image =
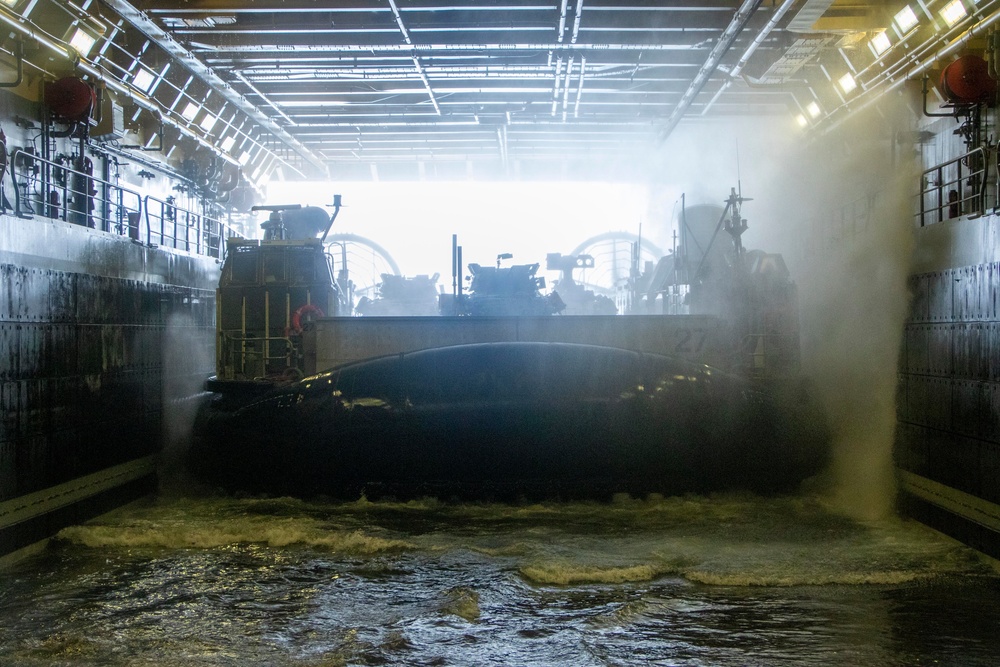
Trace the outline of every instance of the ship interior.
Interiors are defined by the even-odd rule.
[[[209,375],[257,384],[270,376],[290,379],[393,350],[350,349],[343,336],[380,344],[388,340],[480,342],[433,319],[522,318],[526,323],[503,341],[562,336],[573,343],[611,344],[594,329],[556,334],[545,320],[636,316],[632,338],[686,352],[697,341],[701,360],[757,376],[794,368],[811,377],[830,422],[839,499],[862,517],[898,511],[997,559],[1000,555],[1000,155],[997,127],[1000,0],[566,0],[457,3],[449,0],[0,0],[0,396],[0,553],[17,554],[71,525],[152,493],[177,435],[169,426]],[[453,271],[404,276],[393,259],[395,239],[339,227],[353,212],[349,183],[390,190],[395,184],[610,183],[670,188],[659,219],[708,220],[682,244],[701,253],[694,264],[669,234],[653,244],[654,215],[640,234],[613,221],[604,236],[579,233],[570,219],[537,223],[564,231],[565,245],[530,257],[462,256],[462,236],[442,240]],[[751,347],[735,359],[711,319],[721,310],[693,297],[723,288],[682,269],[710,258],[715,235],[763,281],[794,280],[801,300],[797,310],[779,310],[781,331],[801,339],[801,349]],[[277,294],[263,274],[285,264],[309,267],[309,277]],[[318,202],[275,201],[273,193],[300,182],[323,194]],[[381,263],[366,284],[347,259],[358,247]],[[650,333],[649,317],[706,318],[662,332]],[[513,311],[476,296],[505,291]],[[381,317],[392,323],[379,338],[363,327]],[[737,332],[760,343],[767,321]],[[556,271],[561,290],[555,299],[542,274]],[[609,252],[622,266],[605,282]],[[421,317],[423,330],[408,329],[407,314]],[[259,318],[259,345],[246,337]]]

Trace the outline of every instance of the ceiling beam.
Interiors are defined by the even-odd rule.
[[[742,32],[750,18],[759,7],[763,0],[745,0],[734,16],[731,23],[724,32],[678,104],[674,109],[660,133],[661,142],[667,138],[679,122],[696,97],[716,70],[721,59],[726,54],[738,35]]]
[[[245,113],[262,127],[310,163],[325,173],[326,169],[326,161],[306,147],[233,89],[210,68],[185,49],[144,14],[125,0],[103,0],[104,4],[111,8],[130,24],[199,78],[225,99]]]

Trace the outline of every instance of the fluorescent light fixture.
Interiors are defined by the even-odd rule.
[[[878,33],[872,38],[870,43],[872,50],[876,56],[880,56],[891,48],[891,42],[887,34],[883,31]]]
[[[804,128],[808,125],[808,121],[804,114],[799,114],[795,119],[800,128]]]
[[[967,15],[967,11],[962,0],[952,0],[943,7],[939,13],[949,28],[953,26]]]
[[[148,93],[155,80],[155,75],[143,68],[139,68],[133,76],[132,81],[133,86],[142,91]]]
[[[68,41],[69,46],[79,54],[85,57],[89,55],[90,51],[97,42],[97,37],[86,31],[81,26],[75,26]]]
[[[192,102],[189,102],[184,109],[181,114],[183,118],[192,123],[200,108],[198,105]]]
[[[894,17],[894,21],[901,34],[904,34],[908,32],[917,25],[918,20],[916,15],[909,5],[905,5]]]
[[[806,110],[810,117],[814,119],[820,116],[821,110],[817,102],[813,101],[807,105]]]
[[[235,136],[229,136],[224,139],[221,143],[221,149],[227,152],[231,150],[235,143]]]
[[[852,74],[848,72],[838,79],[838,84],[844,93],[850,93],[857,88],[857,83]]]
[[[0,0],[0,1],[4,5],[9,7],[12,8],[16,6],[20,0]]]
[[[241,166],[245,166],[249,161],[251,157],[249,152],[245,152],[239,156],[238,161]]]
[[[206,113],[205,117],[201,121],[199,124],[200,128],[207,133],[211,131],[217,122],[218,118],[210,113]]]

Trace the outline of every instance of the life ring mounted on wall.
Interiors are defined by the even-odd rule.
[[[297,309],[291,316],[290,329],[292,333],[298,334],[302,332],[302,318],[307,315],[313,315],[314,319],[324,317],[323,311],[315,304],[305,304]]]

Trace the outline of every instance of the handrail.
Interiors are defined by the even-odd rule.
[[[925,170],[922,174],[918,225],[923,226],[966,215],[975,216],[985,212],[988,182],[989,162],[986,148],[980,147],[967,152],[963,155]]]
[[[133,238],[139,240],[138,222],[141,210],[141,195],[135,191],[102,179],[85,171],[67,166],[65,162],[48,160],[28,151],[17,149],[11,154],[10,169],[15,198],[14,213],[19,217],[38,215]],[[42,211],[35,211],[30,202],[33,180],[38,182],[35,201]],[[29,174],[22,182],[17,181],[19,172]],[[47,178],[40,177],[38,173],[47,173]]]
[[[143,209],[145,213],[146,231],[148,242],[223,259],[226,251],[226,239],[240,235],[229,225],[212,217],[185,209],[168,200],[163,200],[148,194],[143,199]]]
[[[226,252],[226,239],[240,235],[231,225],[206,215],[192,212],[150,195],[143,196],[138,192],[66,165],[65,161],[47,160],[30,151],[16,148],[10,156],[10,172],[14,187],[14,213],[19,217],[38,215],[126,236],[150,246],[166,246],[223,260]],[[146,223],[144,237],[140,224],[144,218]]]

